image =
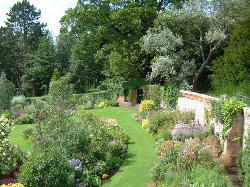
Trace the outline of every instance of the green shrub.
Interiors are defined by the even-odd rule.
[[[250,183],[250,137],[250,129],[248,132],[248,138],[246,143],[246,147],[243,150],[237,161],[237,164],[239,168],[239,179],[243,182],[243,186],[246,187],[248,187]]]
[[[15,157],[15,151],[14,147],[10,145],[8,135],[10,131],[9,122],[6,118],[0,117],[0,174],[9,174],[15,167],[17,163],[17,161]]]
[[[190,123],[194,118],[194,113],[190,112],[181,113],[180,111],[156,111],[150,118],[150,120],[148,128],[150,133],[155,134],[157,134],[159,129],[164,129],[168,130],[173,128],[178,122],[178,121],[182,121],[184,123]]]
[[[161,139],[166,140],[164,141],[171,140],[172,140],[172,135],[170,131],[166,129],[160,129],[154,138],[156,142],[157,141]]]
[[[7,79],[5,74],[3,72],[0,77],[0,99],[1,97],[0,102],[0,111],[7,110],[10,108],[10,102],[13,96],[15,95],[16,89],[13,83]]]
[[[163,90],[160,85],[146,85],[148,86],[143,86],[144,98],[148,100],[153,100],[155,104],[155,107],[158,108],[159,108],[161,103],[163,99],[163,94],[164,96]]]
[[[231,185],[227,178],[215,169],[208,169],[201,167],[195,167],[190,171],[188,172],[188,176],[190,183],[196,186],[207,186],[222,187],[227,187],[231,186]]]
[[[20,173],[18,175],[18,181],[19,181],[23,184],[28,187],[39,186],[63,186],[67,187],[68,186],[72,186],[74,182],[74,172],[69,168],[68,164],[68,160],[65,154],[61,150],[57,149],[52,149],[54,150],[45,150],[34,153],[28,158],[27,162],[26,162],[22,165],[20,169]]]
[[[166,85],[164,88],[164,96],[167,107],[168,108],[172,109],[176,109],[178,98],[180,95],[180,89],[175,85]]]
[[[155,108],[155,104],[153,100],[145,100],[141,102],[139,110],[140,113],[146,112],[154,109]]]
[[[243,107],[247,106],[246,105],[246,104],[242,102],[237,100],[234,98],[230,98],[226,99],[221,107],[221,110],[222,114],[224,123],[222,133],[223,140],[224,139],[227,137],[227,133],[228,131],[231,127],[234,119],[236,115],[243,111]]]
[[[11,106],[15,108],[23,108],[25,106],[26,102],[25,97],[21,95],[17,96],[14,96],[11,101]]]
[[[33,124],[34,123],[34,119],[33,115],[23,114],[20,115],[20,116],[13,121],[15,125],[29,124]]]
[[[154,166],[153,167],[151,171],[151,177],[153,180],[154,181],[164,181],[167,176],[167,172],[170,171],[176,172],[177,170],[176,164],[179,152],[180,152],[180,148],[178,147],[173,147],[166,152],[166,156],[165,156],[159,160],[157,164]]]

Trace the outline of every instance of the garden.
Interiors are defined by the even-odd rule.
[[[75,6],[67,10],[59,21],[61,25],[59,35],[55,36],[49,30],[46,23],[41,22],[41,11],[28,0],[23,0],[15,3],[10,9],[5,24],[0,26],[0,187],[62,187],[95,187],[99,186],[116,187],[148,187],[183,186],[248,187],[250,183],[250,132],[249,128],[250,112],[250,92],[249,35],[250,31],[249,0],[191,0],[187,1],[179,0],[172,1],[158,0],[137,1],[109,0],[78,0]]]

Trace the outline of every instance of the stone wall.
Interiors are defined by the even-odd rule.
[[[250,138],[249,136],[248,138],[248,132],[250,128],[250,107],[245,107],[243,108],[244,112],[244,127],[243,142],[243,147],[247,146],[246,145],[246,141],[249,137]]]
[[[192,111],[195,113],[195,120],[199,122],[200,124],[204,125],[205,123],[205,117],[204,119],[205,114],[205,110],[210,107],[210,101],[213,99],[217,99],[217,98],[209,96],[202,94],[197,93],[188,91],[181,91],[181,94],[182,96],[178,98],[178,100],[177,109],[183,112]]]

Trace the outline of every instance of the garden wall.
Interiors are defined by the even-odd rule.
[[[193,111],[195,114],[195,120],[199,122],[200,124],[205,125],[206,121],[205,120],[205,111],[211,107],[211,103],[210,103],[212,99],[218,100],[218,98],[213,97],[206,95],[193,92],[189,91],[181,91],[181,95],[178,99],[177,109],[183,112],[188,111]],[[240,123],[242,124],[243,138],[243,147],[245,146],[245,142],[246,138],[249,138],[247,133],[249,129],[250,123],[250,108],[248,107],[244,107],[244,114],[242,114],[242,119]],[[210,119],[210,124],[214,127],[214,131],[216,135],[218,135],[222,140],[222,134],[223,124],[221,124],[215,119]]]

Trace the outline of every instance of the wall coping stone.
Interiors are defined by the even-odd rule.
[[[218,98],[210,96],[203,94],[198,93],[190,91],[186,91],[182,90],[180,91],[182,95],[182,96],[187,98],[199,100],[204,102],[209,103],[212,101],[210,100],[219,100]]]

